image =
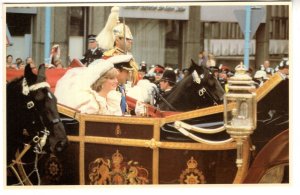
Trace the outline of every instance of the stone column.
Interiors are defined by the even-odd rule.
[[[256,45],[255,64],[255,70],[259,69],[259,67],[265,60],[269,60],[269,34],[270,16],[270,6],[266,6],[266,22],[260,24],[258,30],[257,28],[256,37]]]
[[[183,66],[182,68],[188,67],[190,63],[191,58],[192,59],[196,62],[198,61],[198,55],[199,51],[203,50],[204,46],[204,43],[202,38],[201,33],[202,24],[200,20],[200,11],[201,7],[199,6],[190,6],[189,11],[189,20],[185,22],[184,21],[183,28],[182,55],[182,62]]]
[[[45,27],[44,23],[45,19],[45,8],[37,8],[37,13],[33,18],[33,23],[32,42],[32,56],[31,56],[36,64],[37,65],[44,63],[44,35]]]
[[[108,17],[110,13],[111,7],[103,6],[95,6],[93,7],[89,7],[89,15],[88,30],[88,34],[93,34],[98,35],[104,27],[106,23]]]
[[[51,48],[55,44],[59,44],[61,48],[61,57],[62,63],[65,67],[69,64],[68,59],[68,49],[69,41],[68,39],[69,35],[68,30],[69,32],[69,16],[67,7],[55,7],[57,8],[52,7],[51,14]],[[33,44],[32,46],[33,50],[32,55],[33,59],[37,65],[44,63],[44,48],[45,40],[44,42],[45,20],[45,8],[41,7],[43,8],[38,8],[37,15],[33,19]]]
[[[69,59],[69,30],[70,26],[69,19],[69,15],[68,8],[66,7],[55,7],[57,8],[53,8],[52,12],[53,12],[52,16],[51,41],[51,48],[54,44],[58,44],[60,45],[61,53],[60,59],[62,60],[62,64],[66,67],[70,64]]]

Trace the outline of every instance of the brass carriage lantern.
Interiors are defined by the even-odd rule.
[[[236,161],[237,167],[241,167],[243,162],[243,143],[253,132],[256,127],[257,116],[257,112],[256,110],[257,106],[256,99],[256,93],[254,93],[255,85],[254,87],[254,82],[250,76],[246,72],[244,65],[239,65],[235,68],[236,72],[235,75],[228,80],[228,87],[229,91],[225,94],[224,103],[224,113],[225,127],[228,134],[236,141],[237,145],[237,157]]]

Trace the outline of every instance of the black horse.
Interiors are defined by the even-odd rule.
[[[7,83],[7,90],[6,88],[7,96],[7,108],[6,106],[7,114],[7,164],[8,166],[7,179],[8,186],[13,177],[18,175],[12,166],[14,164],[22,164],[22,159],[29,155],[32,163],[34,160],[34,156],[48,152],[54,154],[63,151],[68,142],[64,127],[59,117],[56,98],[50,90],[49,85],[46,81],[45,72],[45,67],[42,63],[39,67],[37,76],[33,73],[31,68],[28,64],[25,68],[24,76]],[[23,149],[25,144],[31,148],[26,152]],[[25,154],[21,160],[22,155],[15,155],[17,151],[21,154],[23,150]]]
[[[166,111],[188,111],[192,110],[211,106],[223,103],[224,90],[217,79],[216,79],[208,68],[202,66],[198,66],[192,59],[191,64],[188,70],[190,74],[176,84],[168,94],[159,100],[159,109]]]

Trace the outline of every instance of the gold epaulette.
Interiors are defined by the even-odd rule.
[[[124,51],[119,48],[114,48],[110,50],[104,52],[103,56],[108,57],[114,56],[117,55],[123,55],[126,53]]]
[[[138,80],[138,65],[134,59],[133,58],[130,62],[131,67],[133,68],[133,76],[132,74],[133,78],[133,84],[137,84]]]
[[[116,49],[114,48],[112,49],[111,49],[107,51],[106,50],[103,54],[103,56],[108,57],[114,56],[115,52],[116,54]]]

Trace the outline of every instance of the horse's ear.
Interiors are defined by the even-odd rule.
[[[27,64],[25,68],[24,77],[25,77],[27,82],[29,86],[35,83],[37,79],[37,77],[32,71],[32,67],[31,69],[30,64]]]
[[[196,65],[197,65],[193,59],[191,59],[191,66]]]
[[[46,81],[45,68],[45,64],[40,64],[39,67],[38,72],[37,83]]]
[[[189,68],[188,67],[189,73],[191,73],[195,70],[197,65],[193,59],[191,59],[191,62]]]

